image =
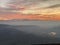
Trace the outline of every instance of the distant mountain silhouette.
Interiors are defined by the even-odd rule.
[[[18,30],[20,29],[16,29],[17,26],[8,25],[0,24],[0,45],[28,45],[35,44],[39,44],[52,43],[60,43],[60,38],[55,38],[47,37],[37,36],[33,34],[22,31],[20,30],[22,29]],[[23,27],[19,26],[18,27],[22,28]],[[31,27],[30,24],[29,26]],[[35,27],[36,27],[36,26],[35,25]],[[16,28],[14,28],[14,27],[15,27]],[[27,28],[28,28],[28,27],[27,26]],[[23,30],[24,30],[24,29],[23,28]]]

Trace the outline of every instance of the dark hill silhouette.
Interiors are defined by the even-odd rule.
[[[28,33],[21,31],[21,29],[20,30],[13,28],[14,26],[13,27],[11,25],[4,25],[4,24],[0,24],[0,45],[31,45],[31,44],[60,43],[60,38],[42,37],[42,36],[37,36],[33,34]],[[8,28],[7,28],[8,27]],[[9,27],[10,27],[10,28]],[[11,27],[12,27],[12,28]]]

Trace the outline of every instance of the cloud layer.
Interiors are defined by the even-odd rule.
[[[52,10],[53,6],[55,8],[59,7],[60,9],[60,0],[4,0],[0,1],[0,10],[2,7],[2,11],[4,9],[5,11],[6,9],[8,13],[8,9],[10,12],[14,12],[14,11],[18,12],[22,12],[24,10],[28,10],[26,11],[30,10],[33,11],[34,9],[34,12],[37,8],[37,10],[42,8],[43,11],[43,8],[48,8],[46,9],[51,8]],[[33,12],[32,11],[32,13],[33,13]]]
[[[45,14],[50,15],[60,15],[60,0],[0,0],[0,14],[12,14],[13,12],[13,14],[17,13],[22,14],[38,14],[47,15]]]

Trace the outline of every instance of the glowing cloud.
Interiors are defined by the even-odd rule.
[[[5,14],[10,13],[8,14],[13,14],[11,13],[15,14],[15,13],[28,15],[31,14],[32,16],[32,14],[46,15],[54,15],[58,17],[60,14],[60,0],[0,0],[0,13]],[[31,15],[30,17],[32,17]],[[35,15],[35,16],[36,16],[37,15]]]

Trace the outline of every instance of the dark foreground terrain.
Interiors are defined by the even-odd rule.
[[[25,25],[21,26],[14,26],[10,25],[0,24],[0,45],[25,45],[38,44],[43,44],[47,43],[45,44],[50,43],[60,43],[60,38],[54,38],[48,37],[38,36],[31,33],[27,33],[27,32],[21,30],[25,30],[21,27],[24,27],[28,30],[28,26],[32,27],[30,25],[26,26],[28,25],[23,26]],[[29,29],[29,30],[33,30],[34,29]],[[19,27],[19,29],[16,28]],[[35,28],[36,28],[36,27],[35,26]]]

